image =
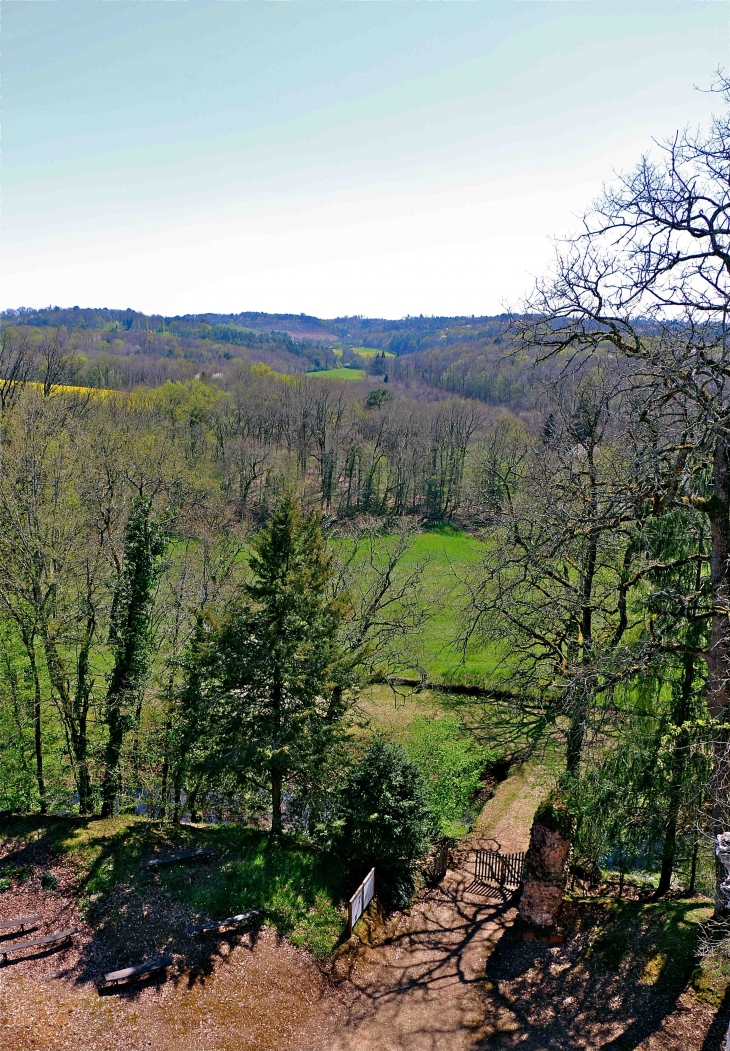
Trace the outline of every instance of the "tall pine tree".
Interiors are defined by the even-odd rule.
[[[211,644],[208,719],[217,761],[246,780],[267,785],[271,796],[272,835],[282,832],[282,793],[286,784],[300,778],[309,779],[339,737],[347,707],[346,690],[358,658],[344,653],[337,636],[348,611],[347,600],[331,594],[332,568],[316,514],[305,514],[293,496],[286,496],[269,524],[254,541],[250,564],[252,579],[243,585],[238,598]]]

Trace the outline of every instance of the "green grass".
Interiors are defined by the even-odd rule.
[[[362,369],[345,368],[343,367],[310,372],[306,375],[312,376],[330,378],[334,378],[339,380],[358,381],[365,379],[367,375],[366,371]]]
[[[417,536],[404,561],[405,566],[428,557],[429,562],[426,572],[426,593],[437,597],[441,609],[425,626],[421,634],[422,659],[429,678],[446,682],[481,682],[495,671],[502,655],[494,648],[483,648],[470,653],[464,662],[455,641],[459,626],[460,590],[456,576],[468,576],[477,572],[479,563],[485,552],[485,545],[476,538],[452,526],[442,526],[429,529]]]
[[[351,352],[357,354],[362,357],[369,358],[373,358],[382,352],[376,348],[358,347],[354,347]],[[395,358],[396,355],[393,352],[385,351],[385,358]]]
[[[102,820],[27,818],[12,819],[3,827],[2,846],[13,846],[5,864],[0,864],[0,878],[18,878],[12,858],[22,856],[24,846],[32,842],[34,852],[45,846],[50,856],[61,855],[76,872],[79,904],[93,926],[100,924],[107,913],[112,894],[120,890],[125,894],[135,891],[143,894],[150,877],[139,870],[143,859],[181,849],[213,847],[218,854],[210,864],[172,867],[161,871],[158,879],[166,894],[184,907],[191,917],[205,919],[220,918],[251,909],[263,909],[268,923],[298,946],[304,946],[319,957],[329,954],[341,937],[346,921],[345,901],[351,891],[345,870],[337,860],[294,838],[273,842],[265,832],[232,826],[173,826],[132,816]]]

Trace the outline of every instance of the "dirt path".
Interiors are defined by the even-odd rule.
[[[516,915],[509,896],[496,890],[490,892],[474,882],[473,849],[479,847],[496,848],[508,853],[526,850],[533,813],[547,786],[535,770],[525,767],[502,783],[481,814],[474,832],[466,842],[441,885],[429,893],[395,923],[375,933],[371,945],[341,956],[336,965],[337,976],[348,979],[354,991],[348,1015],[322,1051],[469,1051],[484,1035],[485,1001],[484,972],[486,960]]]

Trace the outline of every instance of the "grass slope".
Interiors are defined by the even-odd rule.
[[[191,920],[220,919],[250,909],[263,908],[267,922],[296,945],[305,947],[319,957],[329,953],[342,935],[346,920],[345,900],[351,891],[344,868],[336,859],[294,839],[272,842],[266,833],[246,828],[223,826],[176,826],[134,817],[119,817],[103,820],[14,818],[4,824],[0,841],[0,885],[10,890],[16,882],[42,876],[38,858],[60,859],[74,871],[78,907],[94,928],[106,932],[110,940],[121,940],[124,918],[118,907],[118,901],[145,894],[148,888],[162,889],[166,897],[178,903]],[[175,865],[152,876],[139,870],[143,860],[185,849],[196,849],[213,846],[218,855],[208,864]],[[0,892],[0,912],[4,911]]]
[[[496,670],[502,656],[497,649],[488,647],[476,650],[464,659],[456,643],[459,626],[460,590],[458,579],[477,572],[478,565],[485,552],[485,545],[478,539],[452,526],[442,526],[429,529],[417,536],[403,563],[409,565],[428,558],[426,574],[426,591],[438,601],[440,608],[436,616],[427,622],[421,634],[422,663],[429,678],[446,682],[481,682]]]

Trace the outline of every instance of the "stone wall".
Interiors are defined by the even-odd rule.
[[[520,902],[519,912],[521,920],[525,923],[541,927],[551,926],[555,921],[565,892],[569,854],[571,845],[572,819],[566,809],[559,803],[549,802],[538,809],[532,826],[530,842],[525,862],[524,886]]]

